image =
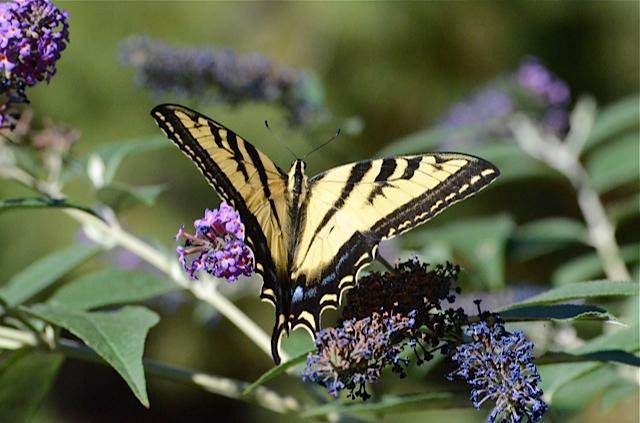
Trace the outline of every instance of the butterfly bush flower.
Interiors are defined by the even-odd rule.
[[[516,112],[525,112],[547,130],[557,134],[562,134],[568,130],[569,124],[568,107],[571,101],[569,86],[548,69],[537,58],[525,58],[514,72],[491,81],[466,98],[452,106],[440,121],[440,128],[451,128],[468,127],[500,136],[507,133],[506,120]],[[446,137],[442,148],[460,147],[460,143],[470,140],[469,135]],[[485,139],[481,137],[471,137],[472,141],[481,142]]]
[[[370,395],[366,392],[365,385],[377,382],[383,368],[387,366],[401,367],[407,361],[400,357],[405,345],[401,341],[409,334],[416,330],[415,312],[406,316],[382,312],[360,320],[352,319],[343,321],[341,327],[322,329],[317,335],[315,343],[318,350],[318,354],[309,354],[307,361],[307,365],[302,374],[303,379],[321,384],[327,388],[329,394],[336,398],[343,389],[350,390],[349,397],[367,399]]]
[[[0,128],[13,126],[18,115],[13,106],[19,104],[28,102],[25,90],[41,81],[49,81],[56,71],[56,64],[69,39],[68,12],[59,10],[50,0],[17,0],[0,4]]]
[[[240,55],[229,49],[199,48],[169,45],[146,37],[138,37],[128,38],[121,47],[121,59],[124,64],[132,67],[136,70],[138,82],[158,94],[170,93],[174,95],[235,105],[248,101],[259,101],[280,104],[287,110],[293,123],[302,124],[319,110],[318,88],[310,75],[290,68],[279,66],[263,55],[255,53]]]
[[[375,272],[359,280],[358,285],[348,292],[348,302],[343,311],[342,320],[337,327],[322,329],[316,336],[317,352],[310,353],[302,376],[304,380],[318,383],[326,387],[330,395],[337,397],[342,390],[348,390],[348,397],[366,399],[370,396],[366,390],[366,385],[377,382],[384,368],[390,366],[393,371],[403,377],[410,361],[404,353],[410,351],[414,353],[417,365],[430,360],[436,351],[447,353],[454,350],[447,337],[451,334],[458,334],[457,338],[461,337],[461,326],[467,319],[461,310],[445,309],[442,303],[454,301],[451,284],[457,280],[458,267],[450,264],[429,270],[427,264],[420,264],[416,259],[399,264],[396,270],[382,274]]]
[[[222,202],[219,208],[214,210],[206,209],[204,217],[194,222],[195,234],[188,234],[182,227],[176,235],[176,239],[185,238],[185,245],[177,247],[176,251],[179,256],[180,263],[192,279],[197,279],[198,271],[203,270],[212,275],[233,282],[241,276],[249,276],[253,273],[254,263],[253,253],[245,243],[245,229],[237,212],[226,203]]]
[[[538,386],[540,378],[532,356],[533,344],[526,339],[521,331],[508,332],[500,321],[490,324],[484,320],[466,327],[465,334],[472,340],[457,347],[452,359],[458,366],[457,370],[450,374],[450,378],[457,376],[467,381],[471,387],[471,397],[474,407],[478,409],[488,400],[496,403],[487,420],[489,423],[500,422],[521,422],[526,416],[529,422],[539,422],[549,406],[541,399],[543,392]]]

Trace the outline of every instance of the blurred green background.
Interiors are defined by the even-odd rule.
[[[334,115],[360,117],[365,127],[357,137],[346,134],[308,160],[311,174],[337,164],[369,157],[392,141],[434,124],[451,104],[488,80],[513,70],[524,56],[535,55],[570,86],[573,95],[591,94],[600,106],[638,92],[639,36],[638,3],[631,1],[608,2],[386,2],[319,3],[313,2],[57,2],[59,7],[69,10],[71,41],[49,86],[41,85],[27,92],[38,116],[47,116],[83,132],[73,151],[81,156],[102,144],[158,134],[148,111],[160,101],[134,83],[133,71],[119,64],[118,51],[121,40],[140,33],[171,43],[232,48],[238,52],[259,52],[279,63],[316,72],[326,91],[326,106]],[[227,416],[236,420],[280,421],[281,417],[239,403],[150,379],[151,410],[144,410],[112,369],[68,360],[49,399],[36,421],[197,421]],[[200,307],[185,298],[170,306],[156,304],[164,319],[150,334],[146,355],[174,364],[251,381],[270,366],[269,359],[231,325],[222,319],[208,319],[206,325],[194,318]],[[136,207],[121,215],[124,224],[135,233],[173,248],[172,238],[179,225],[196,219],[205,207],[216,206],[218,199],[189,161],[171,147],[127,159],[117,179],[137,184],[166,184],[167,190],[154,207]],[[0,280],[5,280],[43,254],[73,242],[78,236],[76,224],[59,213],[35,210],[0,215]],[[537,181],[497,188],[432,222],[435,227],[460,215],[509,213],[518,221],[541,215],[579,215],[569,186]],[[239,132],[286,169],[292,160],[277,139],[285,139],[301,155],[330,137],[333,129],[318,139],[303,139],[301,132],[287,128],[282,110],[258,104],[238,107],[188,105],[198,109]],[[237,302],[269,332],[272,324],[272,309],[250,294]],[[79,179],[65,190],[77,202],[91,201],[88,181]],[[431,415],[432,419],[482,419],[472,409]],[[618,422],[636,421],[637,404],[612,410]],[[29,195],[21,187],[3,182],[0,189],[2,199]],[[610,417],[597,409],[582,412],[582,421],[601,421]],[[637,219],[624,228],[626,233],[639,231]],[[506,281],[522,276],[523,270],[511,269]],[[543,279],[545,273],[532,269],[529,280]],[[264,129],[265,118],[272,122],[273,134]]]

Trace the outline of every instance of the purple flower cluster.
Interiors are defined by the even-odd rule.
[[[452,358],[459,366],[449,377],[457,376],[467,381],[472,388],[471,397],[474,406],[478,409],[487,401],[492,401],[496,404],[486,421],[490,423],[499,422],[521,422],[526,415],[529,422],[539,422],[549,406],[541,398],[543,392],[538,386],[540,378],[532,356],[533,344],[526,339],[521,331],[507,332],[503,324],[497,322],[490,325],[485,321],[468,326],[464,334],[471,338],[470,342],[458,346]]]
[[[206,209],[204,217],[195,221],[194,226],[196,231],[195,235],[189,234],[182,227],[176,235],[176,239],[185,238],[184,246],[177,247],[176,251],[179,256],[180,263],[192,279],[197,279],[197,275],[200,270],[204,270],[208,273],[217,277],[226,279],[231,282],[236,281],[240,275],[249,276],[253,273],[254,263],[253,253],[245,243],[245,229],[237,212],[223,201],[219,208],[214,210]],[[198,257],[189,259],[189,255]]]
[[[455,300],[451,286],[457,279],[459,268],[453,265],[437,266],[432,270],[428,270],[428,265],[420,263],[415,259],[398,264],[395,270],[382,274],[374,272],[360,279],[357,286],[350,290],[347,296],[348,304],[343,310],[341,323],[336,327],[324,329],[316,334],[317,352],[309,354],[302,379],[318,383],[326,387],[330,394],[337,397],[342,390],[347,390],[349,397],[366,399],[370,396],[366,390],[366,385],[377,382],[383,369],[388,366],[401,377],[405,376],[409,358],[402,358],[403,351],[412,351],[417,366],[432,359],[437,351],[448,354],[456,349],[447,337],[451,334],[457,334],[456,339],[462,336],[462,326],[466,321],[466,316],[461,310],[443,309],[442,302]]]
[[[522,62],[515,75],[516,82],[534,97],[542,107],[543,112],[542,121],[550,130],[559,133],[567,130],[568,126],[568,115],[567,108],[571,100],[570,91],[568,85],[563,81],[558,78],[541,63],[538,59],[532,58],[528,58]]]
[[[402,369],[409,361],[400,357],[405,347],[404,340],[417,330],[414,311],[407,316],[383,312],[373,314],[367,318],[345,320],[337,328],[326,328],[317,333],[315,342],[318,352],[308,354],[306,367],[302,374],[302,379],[318,383],[326,387],[330,395],[338,397],[342,390],[348,389],[350,398],[360,397],[366,399],[370,396],[366,390],[366,384],[377,383],[383,368],[389,365]]]
[[[439,123],[442,128],[454,128],[467,127],[477,131],[500,135],[506,132],[505,120],[518,111],[526,113],[547,130],[559,134],[566,132],[569,125],[567,109],[571,101],[569,86],[549,70],[536,58],[525,58],[513,74],[498,78],[488,83],[465,99],[455,104],[444,116]],[[444,140],[444,148],[454,148],[469,137],[465,133],[461,136],[454,136]],[[476,142],[484,137],[475,137]]]
[[[449,127],[486,125],[504,118],[513,113],[515,108],[514,101],[511,95],[505,87],[491,85],[482,88],[465,101],[455,104],[447,113],[441,125]]]
[[[0,3],[0,85],[2,93],[0,97],[0,128],[14,125],[17,115],[12,109],[13,105],[28,102],[24,89],[42,81],[49,81],[56,71],[56,63],[69,40],[68,21],[68,12],[59,10],[50,0],[15,0],[7,3]]]
[[[235,105],[248,101],[259,101],[280,104],[289,111],[291,121],[297,124],[303,123],[317,111],[319,105],[313,95],[314,87],[311,79],[303,73],[289,68],[278,66],[265,56],[255,53],[240,55],[229,49],[199,48],[170,45],[144,37],[132,37],[124,42],[121,49],[122,62],[136,70],[139,83],[157,93],[171,93],[178,96]]]

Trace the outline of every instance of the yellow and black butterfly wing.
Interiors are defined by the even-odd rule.
[[[358,271],[374,258],[379,242],[403,233],[428,220],[449,206],[475,193],[493,181],[499,174],[498,169],[488,162],[472,156],[454,153],[436,153],[425,155],[405,156],[364,161],[335,168],[311,178],[290,271],[292,284],[291,327],[302,326],[313,332],[319,329],[321,312],[326,308],[336,308],[339,304],[342,292],[353,285]]]
[[[229,129],[203,115],[182,106],[166,104],[155,107],[151,113],[159,126],[166,134],[196,165],[201,172],[222,198],[237,210],[245,227],[247,243],[254,253],[257,272],[263,276],[264,282],[261,293],[261,298],[272,303],[276,308],[278,319],[280,320],[278,280],[282,280],[287,277],[289,246],[289,220],[286,201],[287,176],[269,158]]]

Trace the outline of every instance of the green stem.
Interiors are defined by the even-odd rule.
[[[193,293],[195,297],[210,304],[228,319],[246,335],[264,352],[271,357],[271,341],[269,336],[253,321],[215,288],[217,282],[205,274],[201,281],[195,282],[188,279],[176,260],[169,259],[165,254],[114,224],[108,224],[89,214],[73,209],[66,209],[65,213],[80,223],[88,227],[100,236],[100,241],[106,245],[114,243],[130,251],[151,264],[171,277],[174,282]],[[284,361],[288,357],[283,357]]]

